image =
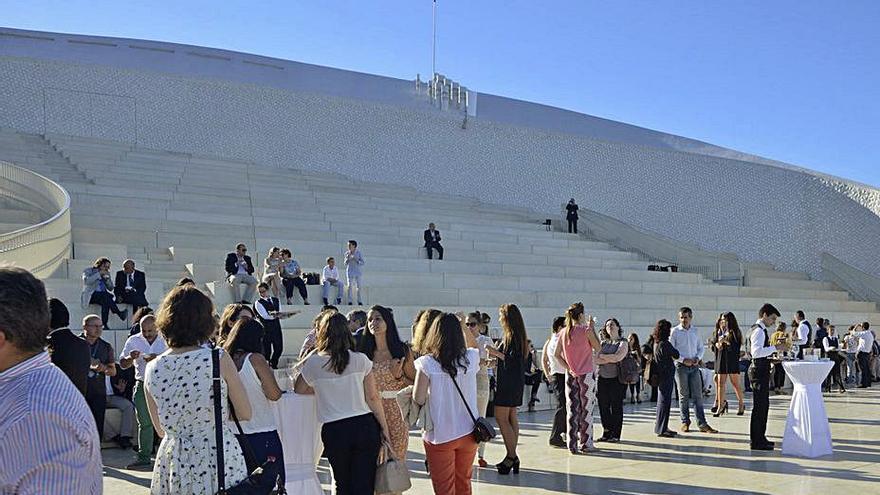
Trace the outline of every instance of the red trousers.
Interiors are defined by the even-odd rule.
[[[472,436],[468,434],[461,438],[440,444],[432,444],[424,442],[425,450],[434,492],[435,494],[450,495],[471,495],[471,480],[473,464],[478,445]]]

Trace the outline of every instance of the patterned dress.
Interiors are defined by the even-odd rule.
[[[372,372],[381,396],[392,448],[396,457],[401,460],[405,459],[408,446],[409,432],[408,426],[404,420],[399,406],[395,398],[387,398],[407,386],[403,378],[398,379],[394,377],[392,370],[394,366],[394,360],[388,360],[383,362],[374,362]]]
[[[199,349],[190,352],[163,355],[148,364],[145,377],[146,388],[155,400],[160,421],[165,433],[156,457],[151,486],[151,495],[173,494],[212,495],[218,490],[211,354],[211,349]],[[245,462],[239,444],[225,421],[223,427],[225,478],[227,488],[246,478]],[[222,406],[222,417],[227,418],[227,387],[225,381],[221,380]]]

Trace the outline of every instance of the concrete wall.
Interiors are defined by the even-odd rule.
[[[561,202],[574,195],[584,206],[642,227],[713,249],[734,252],[747,260],[771,261],[783,269],[817,273],[822,249],[871,273],[880,274],[880,253],[872,244],[880,233],[880,190],[832,177],[769,165],[763,160],[734,160],[722,156],[749,156],[695,141],[552,108],[480,94],[479,114],[463,129],[460,115],[434,110],[416,95],[409,82],[286,62],[286,76],[264,76],[265,66],[248,66],[238,53],[222,59],[192,55],[180,46],[150,42],[153,48],[167,47],[165,52],[130,48],[134,40],[102,41],[97,45],[70,42],[70,37],[44,34],[53,40],[23,38],[21,32],[0,31],[0,125],[36,133],[53,132],[125,141],[148,147],[250,160],[273,165],[344,173],[356,177],[478,197],[488,201],[556,213]],[[157,61],[137,67],[133,60],[107,53],[123,49],[156,57],[184,57],[163,69]],[[205,69],[213,64],[239,65],[228,73]]]

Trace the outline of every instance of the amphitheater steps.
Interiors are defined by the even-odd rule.
[[[81,271],[101,255],[110,255],[116,269],[124,257],[132,258],[147,273],[150,304],[157,304],[165,291],[181,276],[191,276],[221,306],[230,301],[222,262],[237,242],[246,242],[257,266],[271,246],[291,247],[305,271],[320,271],[328,254],[340,258],[347,239],[358,239],[366,256],[364,302],[393,306],[399,327],[405,329],[418,309],[430,305],[452,310],[483,309],[497,319],[494,308],[505,301],[520,304],[531,338],[540,343],[551,320],[571,302],[581,299],[600,320],[616,316],[626,329],[644,337],[658,318],[674,319],[677,306],[688,305],[696,309],[697,325],[707,333],[720,311],[734,311],[744,327],[754,321],[756,308],[768,300],[778,305],[787,319],[797,308],[842,322],[877,318],[877,306],[855,300],[830,284],[810,280],[805,274],[778,272],[766,263],[748,263],[746,286],[719,285],[695,273],[647,272],[650,260],[577,235],[543,230],[544,215],[518,208],[500,208],[469,198],[422,193],[414,189],[360,181],[336,174],[266,167],[247,162],[132,147],[126,143],[51,135],[48,143],[37,135],[16,151],[34,162],[58,160],[85,174],[80,181],[60,181],[72,192],[75,258],[68,261],[67,271],[46,282],[52,292],[70,303],[73,315],[82,316],[78,303]],[[320,304],[320,286],[308,286],[312,306],[289,306],[304,313],[283,322],[287,358],[295,354]],[[425,260],[421,231],[432,221],[443,234],[447,260]],[[118,346],[127,332],[111,332]],[[111,320],[111,326],[122,327],[126,322]],[[0,151],[6,142],[0,132]]]

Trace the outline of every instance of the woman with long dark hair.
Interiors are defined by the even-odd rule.
[[[368,313],[366,330],[360,340],[358,351],[366,355],[373,363],[373,374],[382,401],[393,453],[398,460],[405,461],[408,443],[408,425],[404,420],[400,407],[396,400],[397,392],[413,383],[416,374],[413,355],[408,345],[400,339],[392,311],[382,306],[377,305],[370,308]]]
[[[676,432],[669,430],[668,423],[671,405],[675,371],[675,365],[674,360],[679,358],[679,353],[669,341],[671,330],[671,324],[668,320],[662,319],[657,322],[652,334],[654,344],[653,361],[652,365],[655,369],[658,379],[658,397],[656,413],[655,432],[658,436],[670,438],[677,436]]]
[[[731,311],[720,314],[716,322],[714,333],[710,341],[715,352],[716,399],[712,410],[715,417],[723,415],[728,409],[728,404],[726,398],[726,388],[728,377],[732,384],[738,401],[738,408],[737,415],[743,415],[745,409],[743,392],[740,383],[740,371],[739,360],[743,339],[742,334],[735,316]]]
[[[593,439],[593,411],[596,401],[596,380],[593,356],[594,350],[599,348],[600,344],[594,328],[594,317],[586,317],[583,303],[578,302],[571,305],[565,313],[565,326],[561,332],[555,356],[561,360],[567,370],[566,385],[568,412],[568,447],[572,454],[585,454],[594,450]]]
[[[630,403],[641,403],[642,401],[640,396],[642,384],[642,372],[645,368],[645,358],[643,354],[638,335],[633,331],[628,337],[628,341],[630,352],[633,358],[639,366],[640,372],[638,381],[629,385],[628,387],[630,395]]]
[[[476,343],[471,334],[464,329],[461,315],[442,313],[432,324],[423,340],[424,355],[415,361],[417,371],[412,399],[418,404],[428,403],[434,428],[430,431],[423,431],[422,435],[433,488],[435,494],[468,495],[472,492],[470,484],[477,444],[472,434],[474,423],[468,410],[475,412],[477,405],[477,376],[480,359]]]
[[[237,428],[233,427],[243,451],[247,452],[246,442],[254,456],[253,465],[248,465],[248,473],[263,465],[264,472],[260,479],[259,493],[267,494],[274,488],[279,477],[283,486],[285,476],[283,452],[281,441],[279,436],[273,404],[281,398],[282,392],[276,380],[272,369],[263,354],[263,327],[255,320],[244,318],[235,323],[224,343],[223,348],[233,359],[252,408],[251,419],[238,421],[244,435],[239,434]],[[268,457],[273,457],[275,461],[267,464]]]
[[[372,362],[363,354],[351,350],[352,338],[346,317],[338,312],[327,312],[318,325],[314,351],[309,353],[302,364],[302,370],[295,383],[295,393],[316,395],[318,418],[323,425],[321,435],[326,456],[331,466],[336,484],[336,493],[350,495],[374,495],[377,460],[382,442],[390,443],[383,405],[372,372]]]
[[[517,306],[513,304],[505,304],[499,308],[499,320],[503,333],[502,339],[497,353],[495,405],[494,414],[503,438],[506,450],[506,456],[502,462],[496,465],[499,474],[508,474],[512,469],[516,475],[519,471],[520,462],[516,451],[519,435],[519,426],[516,408],[522,405],[525,374],[525,364],[528,353],[528,347],[526,331],[522,316]]]

